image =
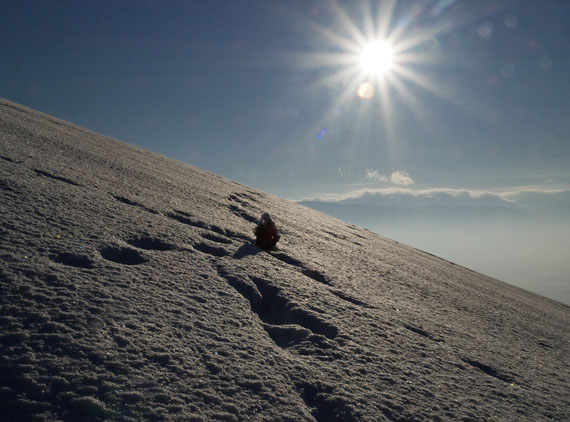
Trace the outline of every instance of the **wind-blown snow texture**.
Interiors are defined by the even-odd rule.
[[[249,188],[182,163],[112,140],[2,99],[0,103],[0,209],[2,214],[0,284],[0,420],[233,421],[517,421],[568,420],[570,409],[570,308],[492,279],[301,206]],[[254,220],[267,210],[274,218],[282,234],[277,250],[267,254],[253,245]]]

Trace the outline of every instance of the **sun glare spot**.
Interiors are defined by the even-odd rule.
[[[368,83],[362,83],[358,89],[358,95],[360,98],[367,99],[372,98],[374,94],[374,89],[372,85]]]
[[[365,46],[360,53],[359,61],[362,69],[367,75],[381,76],[390,70],[394,62],[394,54],[391,45],[385,41],[376,41]]]

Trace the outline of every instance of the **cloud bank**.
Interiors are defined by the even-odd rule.
[[[528,186],[511,188],[499,191],[466,189],[446,188],[412,189],[408,187],[392,186],[394,187],[356,189],[342,195],[318,195],[312,198],[308,198],[301,202],[307,201],[357,205],[371,205],[376,207],[402,205],[411,206],[477,206],[528,209],[545,209],[549,208],[566,209],[570,214],[570,187],[561,187],[557,188],[540,186]],[[407,175],[403,171],[394,173],[404,173],[395,176],[396,180],[401,177],[401,182],[408,183]],[[376,175],[372,171],[371,178]]]

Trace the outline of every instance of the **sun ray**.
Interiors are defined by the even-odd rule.
[[[344,53],[345,54],[333,53],[292,53],[287,56],[287,60],[290,62],[295,62],[297,67],[306,69],[334,67],[334,68],[351,66],[354,62],[354,54],[350,54]]]
[[[313,28],[317,32],[325,39],[337,48],[340,48],[350,52],[357,52],[361,41],[359,40],[356,41],[352,39],[347,38],[338,33],[332,29],[323,27],[319,25],[312,23]]]
[[[309,130],[309,134],[317,134],[322,128],[327,126],[327,122],[331,120],[338,109],[351,101],[355,96],[358,90],[358,88],[364,81],[364,77],[355,73],[354,69],[346,68],[333,73],[323,80],[319,81],[319,86],[324,86],[343,84],[344,86],[341,90],[335,101],[323,112],[320,120],[315,122]]]
[[[405,79],[414,83],[432,94],[436,96],[444,99],[451,100],[450,96],[447,91],[448,90],[439,86],[435,81],[428,79],[428,77],[417,72],[407,67],[395,64],[395,73],[401,76]]]
[[[356,45],[361,45],[367,42],[366,38],[362,32],[354,22],[343,8],[334,0],[331,5],[333,12],[337,17],[339,21],[343,28],[347,30],[351,37],[358,44]]]
[[[402,98],[406,98],[406,104],[412,111],[417,121],[423,122],[425,119],[421,109],[419,100],[415,94],[403,83],[400,77],[396,74],[392,74],[390,82],[393,87],[398,94],[398,96]]]
[[[410,12],[402,15],[396,23],[392,21],[388,24],[392,27],[386,35],[390,40],[393,44],[399,44],[401,39],[405,36],[410,26],[414,20],[414,13],[410,11]],[[408,6],[409,10],[413,8],[418,6],[417,5],[413,6]]]
[[[396,4],[396,0],[388,0],[379,4],[381,5],[378,7],[377,22],[377,28],[376,39],[387,39],[392,40],[388,38],[389,30],[393,15]]]
[[[384,124],[385,128],[386,128],[387,142],[390,151],[393,155],[392,151],[396,136],[393,115],[392,116],[393,110],[391,106],[390,90],[386,79],[380,80],[380,93],[379,98],[381,105],[381,111]]]
[[[437,26],[423,29],[412,35],[408,35],[394,42],[397,47],[394,48],[398,53],[411,51],[418,47],[425,45],[426,41],[430,40],[454,28],[454,25],[448,22],[443,22]]]
[[[403,52],[393,52],[398,58],[398,65],[404,66],[418,64],[424,65],[429,64],[433,64],[437,63],[441,61],[441,55],[436,52],[427,51],[419,52],[421,51],[416,52],[407,51]]]
[[[356,79],[355,70],[352,68],[347,67],[347,68],[342,69],[322,77],[318,82],[319,87],[326,86],[338,86],[340,85],[345,86],[347,81],[353,81]]]
[[[363,21],[364,19],[363,26],[364,28],[362,32],[366,40],[369,40],[377,38],[376,31],[376,26],[373,19],[371,5],[368,3],[364,3],[362,7]]]

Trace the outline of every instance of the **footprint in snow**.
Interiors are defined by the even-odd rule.
[[[132,237],[126,240],[126,243],[130,244],[130,245],[140,249],[151,250],[163,251],[172,250],[176,248],[175,246],[160,239],[145,235]]]
[[[50,260],[56,263],[62,264],[62,265],[88,269],[93,268],[94,265],[92,260],[86,256],[73,253],[62,252],[58,252],[49,256]]]
[[[136,250],[128,248],[115,246],[117,247],[107,247],[100,250],[100,255],[105,259],[117,263],[125,265],[138,265],[143,264],[150,261],[145,258]]]

